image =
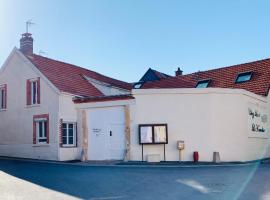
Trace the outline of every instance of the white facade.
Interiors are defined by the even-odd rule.
[[[27,59],[18,50],[14,49],[0,71],[0,86],[7,83],[7,109],[0,111],[0,156],[5,156],[64,161],[80,159],[84,156],[89,160],[120,160],[127,159],[137,161],[142,160],[142,147],[139,143],[138,126],[142,124],[168,124],[168,142],[165,146],[166,161],[175,161],[179,160],[179,152],[176,145],[177,141],[182,140],[186,143],[182,160],[187,161],[193,160],[193,151],[199,151],[199,161],[213,161],[213,152],[220,152],[221,161],[250,161],[270,157],[269,138],[270,131],[269,122],[270,112],[269,97],[264,97],[239,89],[222,89],[218,88],[194,89],[143,89],[133,90],[132,94],[135,99],[102,101],[76,104],[73,101],[74,95],[61,92]],[[49,144],[33,144],[33,115],[49,114]],[[26,97],[26,80],[40,77],[41,101],[40,105],[27,106]],[[71,147],[65,147],[61,145],[61,122],[77,124],[76,133],[76,145]],[[104,83],[89,79],[90,82],[106,95],[128,94],[128,91],[112,87]],[[163,145],[144,145],[144,161],[150,155],[159,156],[163,161]]]
[[[57,89],[53,85],[49,84],[47,79],[21,54],[18,50],[14,49],[1,70],[0,77],[0,84],[7,84],[7,109],[0,112],[0,155],[5,156],[20,157],[51,160],[58,160],[58,147],[59,143],[58,139],[58,123],[59,97]],[[50,125],[49,129],[50,137],[50,143],[42,145],[33,144],[33,115],[49,114],[49,119]],[[41,105],[26,106],[26,79],[38,78],[36,77],[41,77],[40,81],[41,87]]]
[[[269,117],[269,111],[268,98],[263,97],[240,89],[217,89],[209,88],[205,89],[161,89],[133,90],[133,94],[137,102],[133,106],[133,120],[131,138],[131,160],[142,160],[141,154],[142,150],[138,140],[138,124],[157,124],[164,123],[168,124],[168,144],[166,144],[166,161],[175,161],[179,160],[179,152],[177,148],[177,141],[182,139],[185,143],[185,149],[183,152],[183,161],[189,161],[193,160],[193,152],[198,150],[200,161],[213,161],[213,152],[219,152],[222,161],[247,161],[270,157],[269,139],[269,133],[251,133],[251,129],[249,109],[260,110]],[[144,161],[148,155],[159,154],[163,161],[163,145],[144,145]],[[269,130],[269,119],[264,128]]]
[[[0,156],[20,157],[25,158],[66,161],[69,160],[77,160],[81,159],[82,155],[83,138],[82,133],[82,125],[80,113],[73,101],[74,95],[60,91],[25,57],[20,51],[15,48],[10,55],[2,67],[0,73],[0,85],[7,84],[7,109],[0,111]],[[33,144],[33,117],[36,115],[44,115],[49,114],[49,144]],[[61,135],[60,121],[66,123],[72,123],[77,124],[76,131],[76,145],[71,147],[67,147],[60,145]],[[26,100],[26,80],[39,78],[40,77],[40,98],[41,103],[37,105],[32,105],[28,106]],[[111,122],[107,122],[115,129],[117,127],[122,130],[124,121],[123,116],[121,118],[122,111],[117,111],[111,118]],[[114,95],[127,93],[128,91],[104,85],[101,86],[103,91]],[[119,105],[113,108],[122,109],[124,105]],[[125,140],[125,138],[121,137],[117,140]],[[118,115],[121,117],[116,121]],[[104,117],[107,115],[105,110]],[[111,107],[108,111],[110,114]],[[121,150],[124,151],[123,145]],[[118,157],[113,155],[113,158]],[[104,119],[98,119],[102,121]]]

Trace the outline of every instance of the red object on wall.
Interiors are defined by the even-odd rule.
[[[36,144],[37,143],[36,136],[36,122],[34,120],[35,116],[33,119],[33,144]]]
[[[49,132],[50,134],[49,127],[49,114],[43,116],[46,116],[47,120],[47,141],[46,141],[49,145],[49,141],[50,137],[48,136],[50,136]]]
[[[31,105],[31,83],[29,79],[26,81],[26,101],[27,105]]]
[[[37,89],[38,87],[37,91],[38,95],[37,93],[37,103],[40,104],[40,92],[41,94],[40,89],[40,77],[38,77],[37,84]]]
[[[4,96],[3,109],[7,109],[7,84],[4,84],[4,88],[3,86],[4,92]]]
[[[62,130],[63,126],[63,119],[60,119],[59,126],[59,137],[60,147],[64,146],[63,145],[63,128]]]
[[[194,162],[198,162],[199,160],[199,155],[198,151],[195,151],[193,154],[193,158]]]

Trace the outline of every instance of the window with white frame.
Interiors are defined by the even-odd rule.
[[[3,85],[3,87],[0,87],[0,109],[6,109],[6,89]]]
[[[38,80],[32,80],[31,83],[31,103],[32,105],[37,104],[38,104]]]
[[[41,119],[37,119],[35,120],[36,126],[36,134],[38,143],[47,143],[48,132],[47,128],[48,130],[47,123],[47,119],[45,118],[39,118]]]
[[[76,123],[74,122],[63,122],[62,125],[62,145],[65,146],[76,146]]]

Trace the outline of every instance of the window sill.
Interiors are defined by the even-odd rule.
[[[34,144],[33,147],[50,147],[50,144]]]
[[[6,107],[5,109],[0,109],[0,113],[1,112],[7,111]]]
[[[62,145],[61,148],[77,148],[77,146],[68,146]]]
[[[26,105],[26,108],[38,107],[42,106],[39,104],[35,104],[31,105]]]

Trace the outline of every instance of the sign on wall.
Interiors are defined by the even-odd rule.
[[[249,105],[248,103],[248,125],[249,137],[257,137],[268,138],[268,118],[267,111],[266,107],[265,107],[250,103]]]
[[[139,143],[142,144],[166,144],[168,143],[168,139],[167,124],[142,124],[144,125],[139,125]]]

